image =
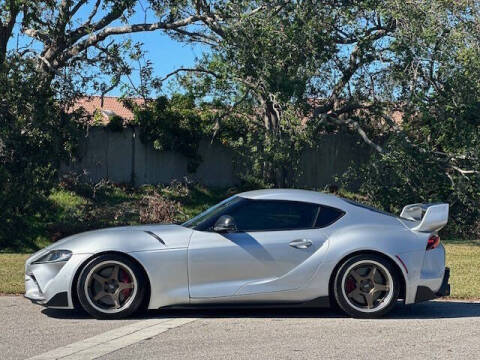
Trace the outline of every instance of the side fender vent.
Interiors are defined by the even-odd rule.
[[[148,234],[157,240],[164,245],[166,245],[166,244],[163,240],[163,239],[159,237],[159,236],[154,233],[150,231],[143,231]]]

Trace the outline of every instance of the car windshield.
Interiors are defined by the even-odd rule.
[[[233,196],[211,207],[193,218],[182,224],[182,226],[190,228],[195,228],[200,227],[204,228],[206,224],[210,222],[209,220],[217,218],[220,215],[227,209],[235,206],[243,200],[243,199],[237,196]]]

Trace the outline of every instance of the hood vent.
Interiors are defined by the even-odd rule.
[[[163,240],[163,239],[159,237],[159,236],[154,233],[150,231],[143,231],[153,237],[161,243],[166,246],[166,244]]]

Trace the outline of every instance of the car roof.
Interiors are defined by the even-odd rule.
[[[346,209],[349,205],[343,199],[331,194],[314,191],[297,189],[262,189],[264,190],[259,190],[244,192],[237,195],[238,196],[249,199],[264,200],[278,200],[297,201],[315,203],[342,209]]]

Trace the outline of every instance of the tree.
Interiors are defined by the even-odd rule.
[[[336,128],[349,127],[359,133],[368,144],[381,152],[381,147],[372,140],[358,116],[380,112],[389,105],[384,99],[378,98],[373,87],[382,80],[374,78],[382,72],[378,67],[379,60],[388,49],[389,40],[396,28],[396,22],[383,1],[357,1],[351,2],[321,1],[243,1],[216,10],[217,17],[206,40],[211,46],[212,51],[201,60],[196,68],[176,70],[171,76],[182,70],[188,74],[181,82],[199,96],[213,97],[216,104],[223,104],[226,110],[218,116],[218,125],[228,122],[228,114],[235,113],[234,120],[242,119],[250,124],[258,135],[256,143],[250,143],[246,148],[262,148],[256,155],[266,158],[258,175],[277,186],[293,185],[291,167],[298,162],[301,151],[291,151],[301,143],[306,144],[327,127]],[[310,118],[307,134],[299,134],[301,127],[307,117]]]
[[[480,4],[471,0],[435,0],[413,1],[389,0],[320,1],[254,0],[189,0],[149,1],[142,21],[135,23],[141,2],[130,0],[68,0],[48,1],[0,0],[0,173],[1,201],[9,220],[2,229],[16,229],[10,224],[36,214],[40,208],[30,199],[45,197],[53,184],[59,161],[71,155],[82,114],[69,112],[73,100],[88,88],[105,94],[133,72],[127,56],[140,59],[142,47],[118,36],[141,31],[163,31],[179,41],[199,43],[210,48],[193,68],[179,68],[152,84],[165,82],[171,76],[180,75],[180,82],[196,100],[188,105],[191,110],[203,100],[214,115],[213,135],[231,143],[243,156],[246,174],[261,179],[264,185],[294,186],[302,150],[313,143],[318,135],[326,132],[355,131],[376,153],[366,171],[371,189],[363,188],[372,201],[386,205],[385,198],[396,207],[401,199],[393,200],[393,193],[380,182],[387,177],[399,184],[399,189],[413,188],[411,195],[421,194],[422,199],[451,198],[458,209],[469,208],[462,218],[472,223],[478,198],[479,89],[478,78]],[[430,169],[435,169],[436,181],[422,181]],[[402,114],[402,124],[392,120],[392,111]],[[11,238],[10,230],[4,230],[0,238]],[[148,65],[142,72],[145,77],[152,77]],[[23,201],[13,201],[16,193],[24,195]],[[171,111],[175,106],[169,104],[160,113]]]
[[[353,179],[362,183],[361,191],[374,203],[388,210],[397,211],[408,202],[433,202],[440,201],[450,203],[450,220],[445,231],[451,236],[475,238],[480,235],[479,209],[480,199],[480,155],[479,151],[480,137],[480,82],[477,75],[480,70],[480,6],[475,2],[462,1],[458,2],[429,2],[416,7],[407,26],[403,28],[395,45],[397,53],[392,73],[392,81],[396,86],[398,101],[404,113],[404,120],[401,126],[394,126],[385,143],[385,152],[374,155],[370,162],[359,169]]]
[[[45,198],[58,180],[58,169],[61,162],[71,156],[80,137],[79,132],[83,117],[80,112],[70,112],[71,105],[77,96],[87,89],[96,89],[104,93],[118,85],[120,77],[132,72],[125,56],[131,51],[138,53],[139,47],[126,40],[116,38],[117,35],[146,31],[178,31],[185,35],[196,37],[188,28],[193,25],[206,23],[211,15],[203,10],[205,1],[150,1],[149,6],[155,12],[139,24],[132,21],[138,1],[86,0],[37,1],[21,0],[6,0],[0,2],[0,206],[2,210],[2,224],[0,228],[0,247],[35,247],[34,240],[36,234],[31,228],[32,219],[44,216],[49,208]],[[18,40],[18,46],[12,45],[13,39]]]
[[[292,172],[285,172],[282,168],[293,169],[301,152],[292,149],[314,142],[317,135],[329,131],[354,131],[375,151],[371,161],[362,171],[363,190],[371,202],[397,212],[407,199],[414,201],[450,201],[452,208],[451,233],[478,232],[479,174],[479,125],[478,108],[480,100],[478,74],[480,27],[480,5],[474,1],[399,1],[366,1],[272,1],[238,2],[234,5],[218,9],[215,22],[209,24],[212,31],[204,40],[212,49],[194,68],[174,71],[170,76],[183,72],[181,83],[199,96],[206,96],[218,110],[216,136],[228,135],[235,146],[244,144],[243,151],[251,166],[246,167],[254,176],[278,186],[292,186]],[[392,117],[392,112],[401,116],[400,122]]]
[[[0,205],[1,211],[0,240],[0,248],[21,249],[35,248],[34,241],[38,233],[33,225],[38,218],[48,217],[49,206],[46,197],[57,180],[57,170],[62,160],[66,160],[82,136],[81,132],[80,113],[66,113],[55,101],[54,93],[49,89],[44,90],[42,97],[38,97],[38,89],[36,85],[40,80],[33,63],[28,61],[22,62],[14,57],[6,60],[9,72],[1,76],[0,85],[3,90],[0,99]]]

